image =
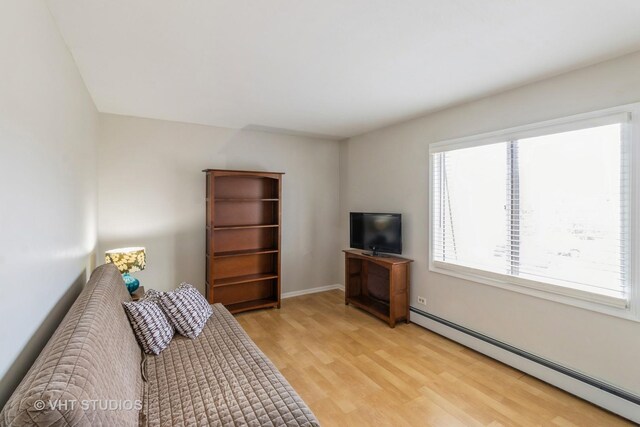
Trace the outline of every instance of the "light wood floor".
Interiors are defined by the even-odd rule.
[[[344,305],[344,293],[336,290],[282,300],[282,310],[265,310],[240,314],[237,319],[256,343],[276,365],[313,411],[323,426],[501,426],[555,425],[560,426],[604,426],[633,425],[623,419],[523,373],[413,324],[400,324],[393,330],[381,321],[353,307]]]

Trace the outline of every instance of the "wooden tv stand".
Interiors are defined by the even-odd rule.
[[[364,250],[342,250],[345,254],[345,304],[351,304],[368,312],[388,323],[392,329],[399,320],[409,323],[409,302],[410,264],[414,260],[392,256],[374,256],[366,254]]]

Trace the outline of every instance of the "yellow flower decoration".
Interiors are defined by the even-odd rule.
[[[144,270],[146,266],[146,253],[144,247],[133,247],[129,248],[123,248],[110,250],[105,253],[105,263],[114,263],[121,273],[129,273]]]

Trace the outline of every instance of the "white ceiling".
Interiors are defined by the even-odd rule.
[[[640,49],[640,0],[189,0],[47,0],[52,13],[100,112],[238,128],[277,129],[338,137],[351,136],[504,89],[597,62]]]

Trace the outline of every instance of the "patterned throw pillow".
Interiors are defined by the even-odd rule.
[[[151,290],[146,293],[144,298],[140,301],[122,302],[135,334],[137,340],[145,353],[157,355],[165,349],[169,344],[174,334],[174,329],[158,303],[158,296],[156,291]]]
[[[159,299],[161,307],[177,331],[182,335],[192,339],[197,337],[202,331],[208,319],[213,313],[212,308],[198,290],[191,285],[183,282],[174,292],[163,292],[159,293]]]

